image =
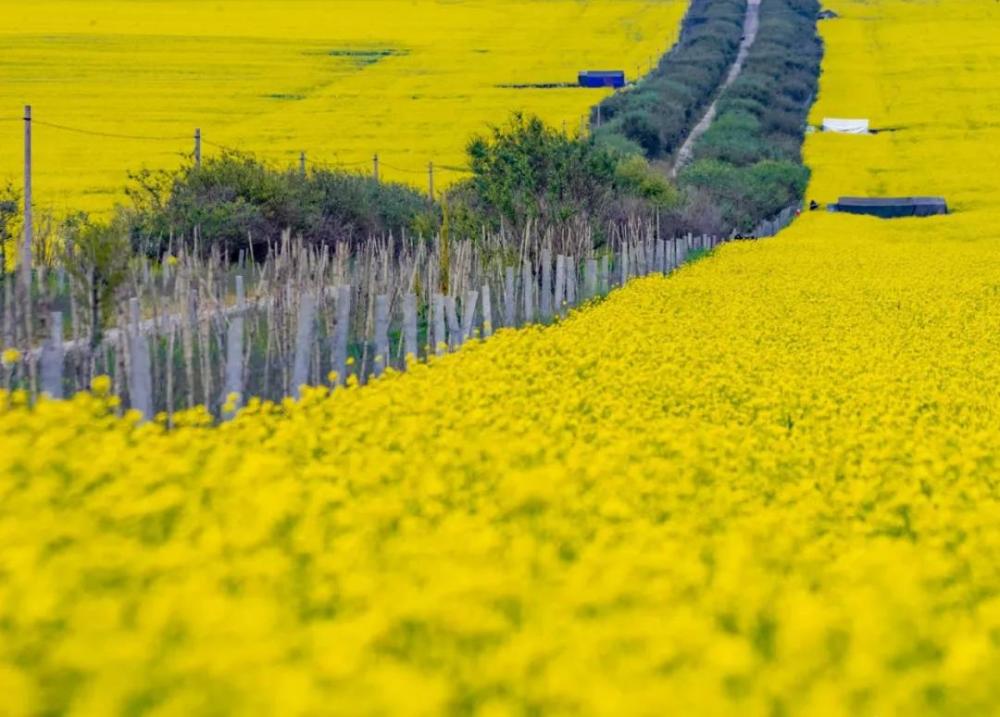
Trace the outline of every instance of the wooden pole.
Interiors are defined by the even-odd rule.
[[[24,322],[25,346],[30,348],[31,338],[31,292],[33,261],[33,197],[32,176],[33,172],[32,145],[32,108],[27,104],[24,108],[24,163],[23,212],[23,237],[19,263],[20,276],[21,312]]]
[[[505,268],[504,297],[504,325],[508,327],[514,327],[516,322],[516,316],[514,270],[513,266]]]
[[[542,321],[547,321],[551,319],[552,313],[552,265],[551,251],[547,249],[543,249],[541,253],[541,263],[542,261],[541,274],[540,307]]]
[[[230,395],[236,397],[232,404],[233,408],[229,416],[234,415],[242,404],[244,391],[243,382],[243,354],[245,298],[244,279],[241,274],[235,277],[236,295],[236,310],[229,323],[226,340],[226,364],[222,404],[228,404]]]
[[[149,349],[146,339],[142,333],[140,323],[140,308],[138,298],[131,298],[129,302],[130,323],[130,375],[129,390],[132,408],[138,411],[145,421],[153,418],[152,388]]]
[[[403,327],[404,349],[404,364],[410,360],[416,360],[418,356],[417,321],[417,296],[413,293],[406,293],[403,299]]]
[[[299,167],[301,176],[305,177],[307,173],[306,151],[302,151],[300,154],[299,163]]]
[[[52,399],[64,399],[63,373],[64,369],[63,329],[63,318],[61,312],[55,311],[50,314],[51,323],[49,340],[43,348],[41,358],[41,390]]]
[[[374,343],[375,347],[374,366],[374,375],[378,377],[383,375],[389,362],[389,306],[388,295],[380,294],[375,297],[375,329]]]
[[[472,338],[472,334],[475,321],[476,310],[479,296],[479,292],[475,290],[471,290],[466,293],[462,308],[461,340],[463,344]]]
[[[452,351],[460,347],[462,343],[462,338],[461,327],[458,318],[456,307],[456,301],[454,296],[446,296],[444,300],[446,316],[448,327],[449,338],[448,345]]]
[[[336,323],[334,331],[332,351],[333,363],[333,371],[337,374],[336,379],[337,385],[342,386],[346,383],[347,375],[347,358],[351,305],[351,286],[339,286],[337,293],[337,306]]]
[[[429,199],[433,202],[435,198],[434,179],[434,166],[433,162],[429,162],[428,169],[428,193]]]
[[[566,260],[565,287],[566,285],[565,298],[567,307],[574,307],[577,302],[577,265],[574,256],[567,256]]]
[[[200,128],[195,128],[194,140],[195,144],[194,155],[195,166],[199,168],[201,167],[202,159],[202,137]]]
[[[309,359],[313,343],[315,311],[315,298],[308,293],[301,296],[298,317],[294,355],[291,389],[296,398],[301,398],[301,387],[308,385],[308,377]]]
[[[493,332],[491,292],[489,284],[484,284],[481,290],[482,312],[483,320],[482,327],[482,338],[489,338]]]
[[[597,292],[597,277],[598,265],[596,259],[588,259],[585,266],[584,297],[587,300],[593,299]]]
[[[566,275],[565,256],[559,253],[556,258],[554,298],[554,314],[557,316],[563,316],[565,307],[565,291]]]
[[[376,183],[380,181],[379,156],[376,152],[373,157],[373,177]]]
[[[432,299],[433,316],[434,326],[434,350],[437,355],[442,355],[447,352],[448,344],[445,332],[445,315],[444,298],[442,294],[438,293],[434,293]]]
[[[524,318],[524,323],[529,324],[535,322],[535,304],[533,295],[534,277],[531,264],[529,260],[525,259],[523,263],[522,276],[522,282]]]

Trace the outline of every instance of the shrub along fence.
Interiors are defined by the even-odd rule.
[[[388,369],[404,370],[408,362],[452,352],[469,341],[489,338],[496,329],[556,321],[574,307],[601,296],[637,276],[674,271],[692,251],[713,249],[722,240],[708,236],[662,239],[653,225],[635,225],[616,234],[609,251],[597,255],[583,242],[542,240],[538,251],[513,258],[488,242],[369,241],[359,253],[341,245],[329,252],[292,240],[287,232],[265,263],[255,264],[247,258],[231,266],[217,256],[207,261],[185,256],[154,266],[145,263],[134,273],[117,306],[115,326],[106,330],[97,346],[88,341],[90,312],[80,308],[71,291],[56,299],[54,290],[34,311],[45,319],[48,339],[2,370],[5,388],[26,388],[33,398],[43,393],[59,398],[87,388],[96,375],[110,375],[115,395],[148,418],[199,405],[223,419],[250,396],[274,400],[297,395],[302,385],[365,383]],[[54,289],[70,277],[39,277]]]

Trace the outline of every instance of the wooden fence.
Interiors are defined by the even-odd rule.
[[[46,281],[57,288],[32,309],[47,337],[2,372],[5,385],[60,398],[87,388],[96,375],[110,375],[116,396],[147,418],[201,405],[223,420],[249,396],[273,400],[298,395],[302,385],[365,383],[391,368],[404,371],[408,362],[455,351],[468,341],[488,339],[498,328],[553,322],[580,304],[602,296],[634,277],[674,271],[693,251],[713,249],[721,240],[709,236],[660,239],[652,226],[637,227],[616,237],[606,250],[596,252],[584,242],[542,241],[518,253],[486,239],[474,242],[372,240],[353,253],[346,247],[314,249],[285,235],[265,263],[255,264],[244,256],[232,266],[218,256],[207,260],[182,255],[136,269],[117,311],[116,326],[106,327],[96,342],[87,307],[80,304],[89,287],[70,287],[64,275]]]

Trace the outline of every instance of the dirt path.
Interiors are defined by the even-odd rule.
[[[740,74],[758,33],[759,23],[759,13],[761,0],[748,0],[742,39],[737,56],[731,67],[724,81],[717,90],[716,95],[702,118],[693,128],[678,151],[676,160],[671,171],[671,177],[676,178],[679,170],[691,160],[694,146],[698,139],[708,130],[715,118],[717,110],[717,101],[722,94],[736,79]]]

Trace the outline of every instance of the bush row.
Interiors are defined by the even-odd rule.
[[[820,8],[817,0],[768,0],[762,4],[759,31],[740,76],[719,98],[717,118],[694,147],[694,161],[679,174],[679,184],[685,193],[687,205],[698,209],[693,214],[701,223],[745,231],[803,197],[810,173],[802,163],[801,149],[809,110],[816,93],[822,52],[822,43],[816,32],[816,21]]]
[[[741,39],[747,0],[694,0],[684,20],[679,40],[653,71],[633,88],[616,94],[603,101],[592,113],[592,123],[597,140],[622,154],[641,154],[652,160],[667,157],[675,152],[703,113],[736,57]]]
[[[381,235],[394,234],[436,224],[437,211],[424,195],[402,184],[380,183],[371,177],[339,171],[319,170],[306,173],[272,168],[247,154],[227,152],[207,159],[199,166],[190,164],[174,172],[145,170],[132,174],[126,191],[132,205],[123,211],[136,249],[153,255],[165,252],[172,237],[189,241],[197,237],[233,257],[243,248],[259,255],[287,228],[318,243],[354,242]]]
[[[206,250],[215,247],[232,258],[246,248],[260,259],[285,228],[315,244],[363,241],[373,236],[434,235],[446,220],[449,233],[458,238],[477,238],[486,230],[520,242],[529,227],[535,236],[561,230],[593,231],[600,240],[608,225],[677,204],[677,190],[640,156],[621,157],[589,138],[567,137],[536,118],[516,114],[508,122],[470,140],[467,153],[473,176],[446,191],[441,202],[430,202],[424,194],[404,185],[381,183],[368,176],[323,170],[304,173],[270,167],[250,155],[228,152],[173,172],[144,170],[131,175],[127,193],[131,204],[120,209],[114,225],[130,236],[135,250],[159,257],[180,242]]]

